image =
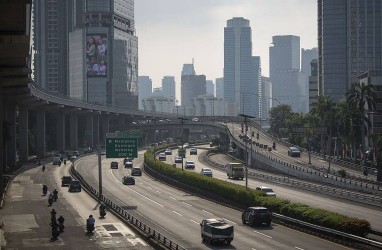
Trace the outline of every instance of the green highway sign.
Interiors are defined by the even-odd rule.
[[[138,139],[136,138],[123,138],[119,137],[121,138],[106,138],[106,158],[123,158],[128,157],[137,158],[138,156]]]

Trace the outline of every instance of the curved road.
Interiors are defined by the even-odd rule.
[[[119,169],[110,170],[110,162],[114,159],[105,159],[102,161],[103,167],[102,167],[104,195],[115,200],[123,207],[136,216],[138,216],[169,237],[187,249],[210,249],[212,246],[207,246],[201,242],[199,222],[205,218],[219,217],[224,218],[234,224],[235,228],[235,237],[230,246],[224,248],[231,249],[346,249],[346,247],[309,235],[275,224],[270,227],[258,227],[254,228],[242,225],[241,220],[241,212],[236,210],[219,205],[168,186],[151,178],[143,173],[142,177],[136,177],[136,185],[132,186],[128,186],[122,185],[121,181],[122,177],[129,174],[130,170],[122,168],[122,160],[119,158],[120,165]],[[96,185],[98,177],[97,167],[97,159],[94,155],[82,159],[77,162],[76,168],[86,180]],[[139,152],[139,158],[134,160],[134,165],[141,166],[143,161],[143,152]],[[197,160],[197,156],[191,156],[187,155],[187,159],[192,159]],[[174,159],[167,157],[171,161]]]

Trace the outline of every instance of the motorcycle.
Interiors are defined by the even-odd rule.
[[[59,222],[59,229],[60,233],[64,232],[64,230],[65,226],[64,226],[63,222]]]
[[[87,223],[87,232],[92,234],[95,228],[94,229],[94,224],[91,224]]]
[[[276,148],[276,144],[274,142],[272,148],[273,146],[273,150],[277,149]]]
[[[54,190],[53,193],[52,197],[55,202],[57,201],[58,197],[58,191]]]
[[[48,194],[47,193],[48,189],[46,185],[44,185],[43,188],[43,194],[44,196]]]
[[[106,214],[105,208],[100,208],[99,213],[100,211],[100,217],[103,218],[107,215]]]
[[[53,202],[53,198],[51,195],[48,199],[49,206],[52,206]]]

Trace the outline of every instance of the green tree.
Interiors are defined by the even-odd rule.
[[[269,112],[270,120],[270,131],[274,134],[279,135],[279,132],[281,128],[287,128],[286,120],[293,115],[292,109],[290,105],[283,104],[276,107],[272,107]]]

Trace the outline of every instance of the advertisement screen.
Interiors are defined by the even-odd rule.
[[[107,34],[88,34],[86,37],[86,42],[85,46],[86,50],[86,69],[88,77],[107,77]]]

